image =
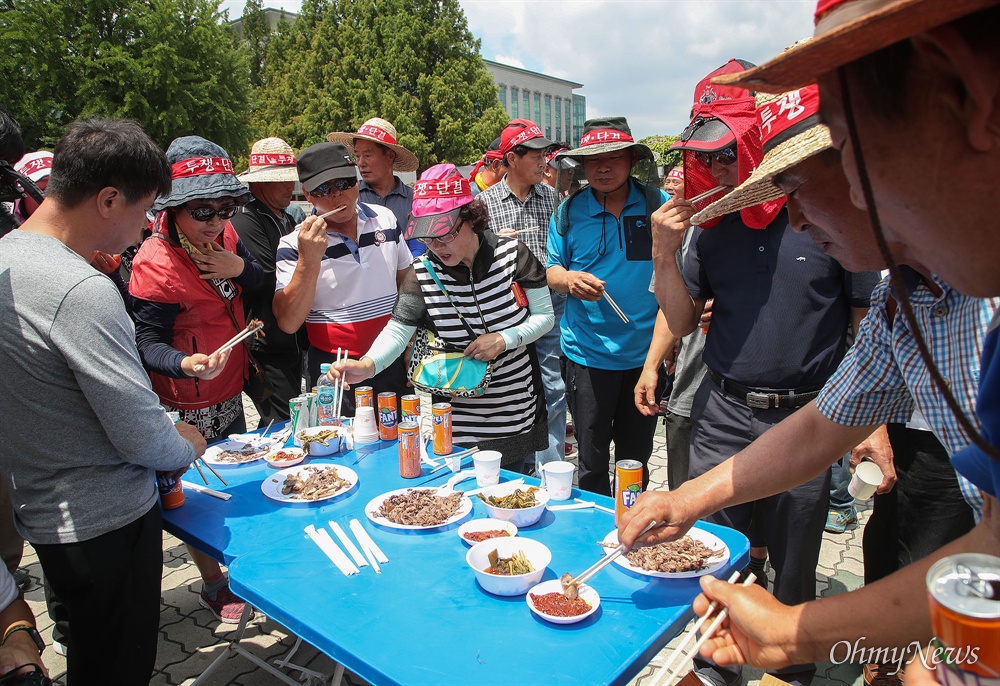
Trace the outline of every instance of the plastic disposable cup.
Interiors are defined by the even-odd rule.
[[[379,441],[379,433],[375,416],[375,408],[371,406],[363,406],[357,407],[353,423],[353,428],[354,438],[356,443],[373,443]]]
[[[548,490],[551,500],[567,500],[571,497],[573,477],[576,466],[570,462],[560,461],[555,461],[541,465],[539,469],[542,487]]]
[[[501,461],[502,457],[501,453],[497,451],[479,451],[473,455],[477,486],[484,487],[495,485],[499,483]]]
[[[883,477],[881,470],[874,462],[866,461],[862,461],[855,469],[854,474],[848,487],[848,491],[851,496],[857,500],[867,500],[872,498],[882,481]]]

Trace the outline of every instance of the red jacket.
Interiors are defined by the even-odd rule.
[[[188,356],[194,352],[210,354],[236,335],[246,325],[240,287],[230,279],[238,295],[230,302],[239,328],[234,325],[223,299],[210,282],[199,278],[201,273],[185,250],[171,241],[154,237],[144,240],[134,260],[129,290],[133,296],[156,302],[180,305],[181,309],[176,317],[171,345]],[[201,409],[227,400],[242,393],[248,363],[245,346],[239,345],[232,349],[222,374],[210,380],[192,378],[177,379],[150,372],[153,389],[165,404],[182,409]],[[224,249],[236,253],[239,236],[228,222],[221,236]],[[164,222],[161,235],[168,236]]]

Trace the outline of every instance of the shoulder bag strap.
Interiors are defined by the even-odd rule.
[[[445,287],[436,273],[429,259],[423,254],[419,259],[435,283],[445,296],[454,309],[458,317],[474,341],[479,337],[471,327],[465,318],[455,305]],[[489,330],[483,320],[484,327],[489,334]]]

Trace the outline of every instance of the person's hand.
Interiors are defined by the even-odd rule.
[[[728,607],[728,615],[714,635],[705,642],[700,651],[701,655],[723,666],[748,664],[764,669],[771,670],[802,662],[789,652],[789,646],[794,647],[796,639],[795,631],[798,621],[798,609],[783,604],[756,583],[746,587],[703,575],[700,582],[703,593],[696,597],[692,607],[697,615],[702,615],[707,611],[712,600],[717,600],[721,607]]]
[[[299,260],[307,263],[320,264],[327,247],[327,225],[325,220],[316,215],[307,217],[300,226],[297,241],[297,245],[299,253]]]
[[[370,358],[364,357],[360,360],[347,359],[337,363],[331,364],[327,376],[329,380],[336,382],[343,376],[345,380],[345,388],[350,388],[351,384],[356,384],[371,378],[375,373],[374,363]]]
[[[111,274],[120,268],[121,262],[121,258],[120,254],[110,254],[99,251],[94,251],[91,256],[90,263],[92,267],[105,274]]]
[[[34,643],[26,631],[18,631],[10,634],[5,642],[0,647],[0,675],[8,674],[16,668],[24,665],[37,664],[41,666],[45,675],[49,676],[48,670],[44,664]],[[34,671],[31,667],[18,670],[18,674],[25,674]]]
[[[464,355],[469,358],[486,361],[491,361],[506,349],[506,344],[502,336],[498,333],[487,333],[480,336],[468,346],[464,351]]]
[[[604,290],[604,282],[589,273],[580,271],[567,271],[568,291],[569,295],[585,301],[596,301],[600,299]]]
[[[618,524],[618,538],[627,550],[637,546],[653,545],[658,543],[675,540],[685,534],[702,515],[681,490],[673,491],[646,491],[640,495],[633,506],[625,511]],[[639,534],[653,520],[660,524],[639,538]]]
[[[516,229],[507,227],[499,230],[495,233],[500,236],[512,238],[518,238],[518,233]]]
[[[200,278],[203,280],[239,277],[245,269],[246,264],[243,258],[230,251],[215,247],[210,250],[206,249],[200,254],[191,255],[193,260],[201,272]]]
[[[924,651],[913,659],[905,669],[902,678],[904,686],[939,686],[940,682],[936,678],[935,672],[927,668],[925,664],[925,660],[930,663],[928,656],[935,648],[929,647]]]
[[[893,451],[888,438],[886,427],[882,425],[852,451],[850,458],[850,466],[852,474],[860,462],[866,458],[874,462],[881,470],[883,478],[876,491],[877,494],[884,494],[890,492],[898,479],[894,468]]]
[[[685,231],[691,226],[690,218],[695,212],[694,206],[684,200],[674,199],[668,201],[651,214],[653,248],[653,258],[676,260],[676,252],[681,247]]]
[[[181,437],[192,443],[195,449],[196,458],[202,456],[207,448],[207,444],[206,440],[196,427],[188,423],[181,421],[174,424],[176,430]],[[178,472],[182,475],[189,467],[185,467]]]
[[[711,323],[714,299],[705,300],[705,304],[700,318],[699,325],[703,333],[707,333]]]
[[[639,412],[645,416],[655,416],[659,411],[659,404],[656,400],[656,393],[658,381],[658,374],[656,369],[648,369],[644,367],[642,372],[634,389],[634,402]]]
[[[195,377],[207,380],[215,378],[222,372],[229,357],[231,351],[224,351],[220,353],[214,353],[210,356],[200,353],[195,353],[184,358],[181,363],[181,370],[189,377]]]
[[[668,351],[664,360],[666,375],[673,375],[676,371],[676,363],[682,344],[682,339],[677,339],[672,348]]]

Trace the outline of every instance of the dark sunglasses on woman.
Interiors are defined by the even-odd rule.
[[[357,184],[358,179],[356,178],[341,178],[326,182],[318,186],[313,190],[308,193],[312,196],[319,198],[328,196],[335,189],[341,192],[345,191],[353,187]]]
[[[196,222],[210,222],[216,215],[222,220],[230,220],[239,210],[241,205],[230,205],[217,209],[207,206],[192,208],[184,206],[184,208]]]

